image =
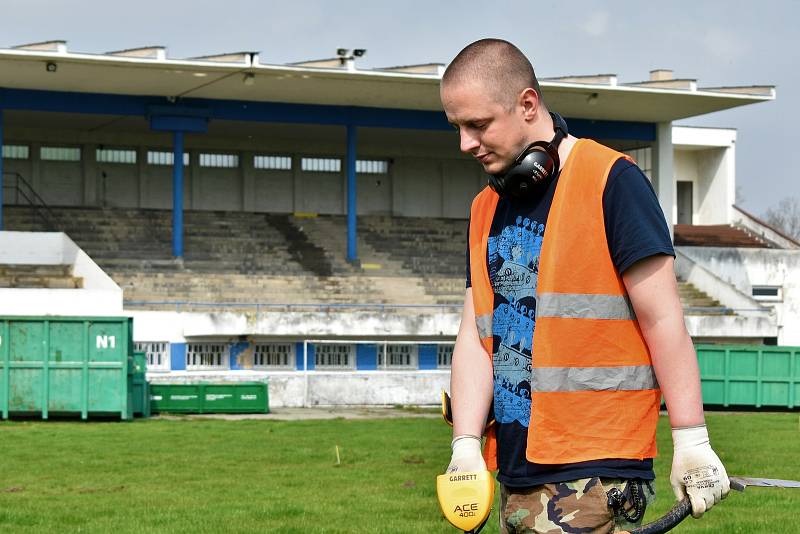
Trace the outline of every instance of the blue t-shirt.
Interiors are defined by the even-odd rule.
[[[547,465],[527,462],[525,454],[531,409],[530,381],[539,260],[548,215],[558,180],[558,177],[537,194],[525,200],[501,198],[497,205],[488,240],[488,270],[494,293],[493,331],[494,409],[498,447],[498,480],[508,486],[522,487],[594,477],[654,479],[652,460],[606,459],[569,464]],[[612,260],[620,275],[638,260],[658,254],[675,255],[666,221],[651,183],[635,164],[621,158],[612,166],[603,196],[606,235]],[[467,287],[471,286],[469,248],[467,247]],[[625,417],[624,413],[609,413],[608,417]]]

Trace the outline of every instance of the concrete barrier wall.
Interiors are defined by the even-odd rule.
[[[270,311],[267,307],[266,311],[207,313],[185,312],[137,311],[129,312],[134,318],[134,341],[184,341],[191,338],[222,338],[244,336],[258,336],[275,338],[344,337],[387,337],[403,339],[415,339],[455,337],[460,324],[461,310],[456,308],[439,311],[401,311],[397,309],[342,311],[291,311],[280,310]]]
[[[221,381],[230,382],[247,382],[252,381],[267,382],[271,408],[314,406],[382,406],[405,405],[439,405],[441,400],[441,390],[449,390],[450,370],[404,372],[396,371],[333,372],[246,372],[228,373],[220,372],[198,373],[148,373],[147,379],[153,384],[164,383],[178,384]]]

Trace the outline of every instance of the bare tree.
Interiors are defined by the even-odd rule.
[[[745,203],[746,199],[744,195],[743,189],[742,186],[737,184],[735,188],[735,203],[736,205],[741,206]]]
[[[775,206],[768,208],[762,217],[766,222],[778,228],[791,237],[800,241],[800,200],[796,197],[789,197],[783,199]]]

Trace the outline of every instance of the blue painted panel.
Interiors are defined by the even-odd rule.
[[[339,106],[204,99],[180,99],[176,105],[170,105],[165,97],[62,92],[25,89],[0,89],[0,107],[7,109],[103,114],[150,117],[152,110],[157,110],[159,115],[186,116],[187,109],[200,109],[196,113],[211,119],[236,120],[240,121],[338,125],[347,126],[401,128],[448,131],[452,129],[443,112],[350,106]],[[649,141],[655,141],[655,124],[625,121],[592,120],[567,117],[570,132],[577,136],[598,139],[615,139]],[[169,109],[179,110],[170,114]]]
[[[312,344],[308,344],[307,347],[308,350],[307,359],[308,370],[310,371],[315,369],[315,346]]]
[[[186,370],[186,352],[187,348],[186,343],[170,343],[170,356],[171,370],[175,371],[180,370]]]
[[[296,366],[296,370],[303,370],[303,363],[304,365],[303,355],[304,343],[300,342],[295,343]]]
[[[186,100],[187,104],[209,106],[212,111],[212,118],[228,120],[336,125],[348,125],[372,127],[405,128],[431,130],[452,130],[443,112],[360,107],[354,106],[337,106],[306,104],[295,104],[264,102],[252,102],[217,100],[198,100]]]
[[[150,116],[150,129],[156,131],[182,132],[201,133],[206,133],[208,129],[208,119],[197,117],[163,116]]]
[[[427,344],[419,346],[418,350],[419,366],[419,370],[426,370],[437,369],[437,361],[438,349],[437,345]]]
[[[242,370],[246,368],[240,365],[238,361],[238,356],[242,353],[246,351],[250,346],[250,342],[244,341],[246,342],[239,342],[231,344],[229,352],[230,356],[229,362],[231,370]]]
[[[147,106],[147,113],[148,117],[164,116],[175,117],[202,118],[208,119],[212,116],[210,111],[206,106],[198,107],[193,107],[177,103],[168,105],[151,105]]]
[[[340,106],[204,99],[181,99],[176,106],[170,106],[165,97],[157,97],[126,95],[112,95],[96,93],[79,93],[22,89],[0,89],[0,107],[23,110],[84,113],[150,117],[152,110],[157,110],[159,115],[186,116],[183,111],[171,113],[170,109],[184,110],[192,108],[201,108],[209,119],[235,120],[253,122],[273,122],[311,124],[342,125],[352,124],[357,126],[438,130],[452,130],[443,112],[360,107],[354,106]]]
[[[114,95],[98,93],[83,93],[21,89],[0,89],[0,106],[9,109],[14,109],[36,111],[71,112],[97,114],[106,114],[132,116],[146,116],[146,111],[149,105],[167,104],[166,97],[148,97],[124,95]]]
[[[377,370],[377,363],[378,349],[376,344],[356,344],[356,370]]]
[[[598,140],[611,139],[628,140],[649,141],[655,141],[656,137],[656,125],[652,123],[623,121],[594,120],[571,118],[564,118],[567,121],[570,134],[578,137],[590,138]]]

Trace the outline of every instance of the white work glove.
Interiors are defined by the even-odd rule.
[[[478,472],[487,470],[486,465],[481,452],[481,437],[466,434],[457,436],[451,441],[452,453],[451,461],[445,473],[460,472]]]
[[[725,468],[719,458],[710,445],[707,429],[705,425],[672,429],[674,449],[672,468],[670,481],[677,500],[682,500],[688,494],[691,504],[693,518],[700,518],[705,512],[722,499],[726,497],[730,490],[730,483]]]

